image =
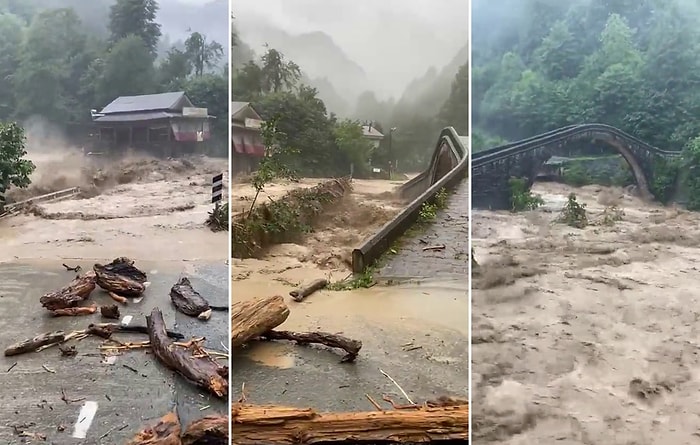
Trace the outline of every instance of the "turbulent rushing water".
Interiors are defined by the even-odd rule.
[[[475,279],[473,297],[473,405],[474,438],[480,443],[523,444],[527,443],[596,444],[698,443],[700,409],[695,399],[700,387],[698,284],[700,277],[700,235],[698,215],[643,202],[616,189],[590,186],[575,190],[559,184],[538,184],[535,191],[542,194],[548,206],[526,214],[480,211],[473,216],[473,232],[476,257],[481,262],[480,275]],[[585,203],[593,225],[581,230],[552,223],[571,190]],[[615,204],[625,212],[622,220],[610,225],[601,224],[605,207]]]

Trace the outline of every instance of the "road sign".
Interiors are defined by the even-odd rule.
[[[212,192],[211,203],[217,203],[222,200],[223,190],[223,173],[213,176],[212,181]]]
[[[183,117],[191,117],[204,118],[208,117],[208,109],[206,108],[188,107],[183,107],[182,113]]]

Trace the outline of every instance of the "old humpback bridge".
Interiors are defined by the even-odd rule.
[[[486,209],[509,209],[511,194],[509,180],[514,177],[526,179],[529,188],[534,183],[536,176],[547,160],[556,155],[570,145],[584,141],[598,142],[606,144],[618,152],[630,166],[641,195],[646,198],[652,198],[649,185],[653,178],[655,161],[660,158],[669,158],[678,156],[680,152],[663,150],[652,146],[612,126],[601,124],[584,124],[568,126],[522,140],[485,150],[472,155],[472,207]]]

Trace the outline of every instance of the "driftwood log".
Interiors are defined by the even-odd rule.
[[[43,346],[64,342],[67,334],[65,331],[54,331],[38,335],[33,338],[21,341],[12,345],[5,349],[4,354],[6,356],[13,356],[35,351],[37,349]]]
[[[88,298],[96,286],[96,278],[95,273],[90,271],[85,274],[77,276],[71,283],[59,290],[47,293],[40,298],[41,305],[51,311],[59,309],[63,309],[76,306],[80,303]]]
[[[96,275],[96,284],[103,289],[107,291],[123,297],[138,297],[144,292],[146,287],[147,275],[133,265],[134,261],[124,257],[117,258],[107,265],[96,264],[92,267]]]
[[[182,437],[182,445],[229,445],[229,420],[227,416],[208,416],[191,423],[185,430]]]
[[[325,288],[328,284],[328,280],[324,279],[317,279],[309,284],[298,289],[294,290],[289,293],[290,295],[295,301],[300,302],[304,300],[308,296],[321,289]]]
[[[328,413],[319,413],[309,408],[295,408],[270,405],[255,405],[235,403],[232,406],[232,443],[238,445],[269,444],[311,444],[337,442],[353,443],[372,442],[407,443],[426,442],[442,440],[467,440],[469,431],[469,405],[464,405],[364,412]]]
[[[176,309],[180,312],[186,315],[199,318],[206,321],[210,318],[212,310],[228,310],[228,306],[211,306],[206,299],[193,288],[189,279],[183,276],[176,284],[171,287],[170,294],[171,300]]]
[[[181,445],[180,437],[181,431],[181,425],[177,415],[172,411],[161,418],[156,425],[150,426],[139,432],[127,445]]]
[[[78,306],[56,309],[50,311],[51,315],[55,317],[64,316],[75,316],[90,315],[96,313],[98,308],[97,305],[94,304],[89,306]]]
[[[146,316],[148,330],[152,351],[161,364],[177,372],[195,384],[209,391],[219,397],[226,397],[228,393],[228,368],[221,366],[203,351],[197,343],[193,342],[189,348],[176,347],[168,337],[162,314],[158,308],[154,308],[150,315]]]
[[[45,346],[62,343],[71,339],[80,334],[87,334],[96,335],[105,338],[116,332],[131,333],[148,334],[148,328],[145,326],[132,325],[124,326],[120,324],[112,323],[100,323],[98,324],[92,324],[83,330],[69,332],[63,331],[54,331],[38,335],[33,338],[18,342],[6,348],[4,352],[5,356],[19,355],[24,353],[33,352]],[[182,340],[185,336],[176,332],[166,331],[167,337],[177,340]]]
[[[282,296],[274,296],[233,303],[231,307],[231,335],[232,347],[235,348],[244,344],[249,340],[254,339],[280,325],[289,317],[289,310]]]
[[[321,344],[333,348],[338,348],[344,350],[347,354],[342,358],[341,362],[350,362],[354,361],[362,347],[362,342],[339,335],[322,332],[299,333],[288,331],[280,331],[270,330],[261,335],[261,338],[272,340],[287,340],[294,341],[302,345],[309,344]]]

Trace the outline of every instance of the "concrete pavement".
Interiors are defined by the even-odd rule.
[[[105,362],[99,352],[100,339],[88,338],[74,344],[79,354],[74,357],[62,357],[56,346],[40,352],[0,358],[0,444],[39,443],[19,436],[20,431],[45,435],[49,444],[123,444],[146,424],[176,407],[184,425],[201,416],[227,412],[227,402],[212,398],[161,365],[145,350],[128,351],[111,362]],[[51,318],[38,301],[45,292],[62,287],[73,278],[74,272],[66,272],[58,260],[54,262],[36,262],[21,264],[0,263],[0,342],[3,349],[17,341],[54,330],[76,330],[86,328],[90,323],[105,321],[97,314],[89,316]],[[149,264],[136,260],[136,266],[147,272],[151,283],[142,300],[120,307],[122,316],[132,316],[131,325],[145,325],[145,316],[156,306],[162,310],[168,327],[181,333],[186,337],[205,336],[208,349],[222,350],[221,342],[227,344],[228,318],[225,312],[214,312],[211,319],[205,323],[175,312],[169,298],[169,290],[184,270],[191,279],[193,286],[214,305],[227,305],[228,268],[226,264],[205,264],[179,263]],[[92,293],[91,300],[98,304],[108,304],[112,300],[98,288]],[[118,335],[124,341],[148,339],[142,335]],[[89,271],[94,261],[78,261],[82,268]],[[63,390],[69,402],[61,400]]]
[[[469,178],[461,182],[449,197],[446,208],[438,211],[435,219],[425,230],[414,236],[405,236],[400,239],[399,246],[395,255],[388,254],[382,259],[383,263],[376,274],[377,279],[391,281],[404,281],[414,279],[437,278],[460,279],[467,283],[468,279],[469,253]],[[446,248],[441,250],[423,251],[425,247],[445,244]]]

